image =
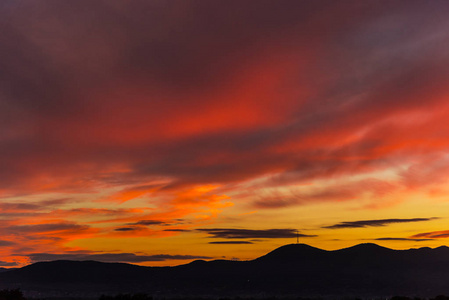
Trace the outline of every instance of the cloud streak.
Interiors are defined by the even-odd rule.
[[[449,238],[449,230],[442,230],[444,231],[439,231],[427,232],[416,234],[410,237],[413,238],[423,238],[434,239],[445,238]]]
[[[6,240],[0,240],[0,247],[7,246],[11,246],[16,244],[15,242]]]
[[[253,242],[247,241],[211,241],[213,242],[209,242],[209,244],[217,244],[228,245],[232,245],[236,244],[234,245],[249,244],[253,244]]]
[[[208,234],[213,238],[236,239],[245,239],[250,238],[254,239],[263,238],[293,238],[297,236],[302,237],[316,237],[316,235],[309,235],[297,233],[295,229],[268,229],[262,230],[246,229],[224,228],[198,228],[197,231],[203,232]]]
[[[10,262],[0,261],[0,266],[3,267],[16,267],[21,265],[17,262]]]
[[[419,242],[423,242],[432,240],[433,239],[420,238],[422,239],[416,238],[406,238],[388,237],[385,237],[381,238],[377,238],[373,240],[380,241],[408,241]]]
[[[67,253],[63,254],[45,253],[33,253],[28,255],[32,263],[33,262],[45,261],[64,260],[73,260],[80,261],[93,260],[103,262],[122,262],[135,263],[150,262],[172,260],[182,260],[205,259],[211,259],[212,257],[205,256],[185,255],[171,255],[167,254],[147,255],[139,255],[132,253],[109,253],[87,254],[83,254],[77,253],[73,254]]]
[[[167,224],[161,221],[151,220],[140,220],[140,221],[133,223],[129,223],[126,225],[142,225],[146,226],[153,225],[162,225]]]
[[[388,225],[400,223],[404,223],[423,222],[434,220],[439,218],[433,217],[431,218],[422,218],[400,219],[385,219],[371,220],[349,221],[342,222],[332,225],[328,226],[324,226],[323,228],[332,229],[355,228],[378,227],[386,226]]]

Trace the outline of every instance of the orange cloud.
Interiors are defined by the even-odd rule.
[[[167,231],[163,229],[152,229],[147,226],[164,226],[171,225],[171,229],[185,229],[215,218],[225,208],[233,205],[233,203],[228,201],[229,197],[225,195],[217,195],[213,192],[219,187],[212,185],[206,185],[202,186],[195,186],[171,193],[168,193],[165,197],[170,200],[163,201],[157,209],[153,209],[153,212],[130,217],[110,219],[101,223],[122,222],[123,226],[113,228],[110,234],[114,236],[144,236],[148,235],[165,236],[176,234],[176,231]],[[191,224],[186,225],[180,220],[189,216]],[[182,226],[172,227],[178,224]]]

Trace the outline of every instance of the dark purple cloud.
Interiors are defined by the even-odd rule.
[[[140,221],[132,223],[128,223],[127,225],[141,225],[145,226],[154,225],[163,225],[168,223],[166,223],[161,221],[153,220],[140,220]]]
[[[0,261],[0,267],[13,267],[21,265],[19,264],[21,263],[14,262],[10,262]]]
[[[67,198],[61,198],[63,199],[44,200],[33,202],[0,202],[0,213],[17,213],[38,212],[36,211],[57,207],[60,205],[68,203],[73,202],[73,199]]]
[[[200,228],[196,231],[204,232],[208,234],[214,238],[237,239],[256,238],[284,238],[305,237],[316,237],[316,235],[309,235],[297,233],[296,229],[270,229],[260,230],[246,229],[224,228]]]
[[[133,231],[142,230],[142,228],[140,227],[120,227],[115,229],[114,230],[114,231],[118,231],[122,232]]]
[[[433,239],[428,239],[422,238],[424,239],[405,238],[386,237],[385,237],[381,238],[377,238],[373,240],[382,241],[411,241],[416,242],[429,241]]]
[[[132,253],[98,253],[100,254],[76,253],[73,254],[69,253],[65,254],[43,253],[34,253],[27,255],[33,262],[43,261],[66,260],[78,260],[76,261],[92,260],[104,262],[119,262],[138,263],[155,261],[178,260],[210,259],[213,257],[202,256],[188,255],[170,255],[166,254],[148,255],[139,255]]]
[[[238,245],[243,244],[253,244],[253,242],[247,241],[211,241],[213,242],[209,242],[209,244],[234,244]]]
[[[438,231],[419,233],[414,235],[409,238],[426,239],[426,238],[430,239],[449,238],[449,230],[441,230],[443,231]]]
[[[38,224],[34,225],[15,225],[7,227],[7,231],[17,234],[29,234],[36,233],[57,232],[76,232],[85,231],[91,228],[87,225],[76,224],[76,223],[63,222],[61,223]]]
[[[351,228],[357,228],[374,227],[378,227],[385,226],[398,223],[424,222],[434,220],[439,218],[433,217],[431,218],[422,218],[400,219],[385,219],[371,220],[349,221],[341,222],[333,225],[327,226],[322,227],[324,228],[332,229]]]
[[[4,240],[0,240],[0,247],[9,246],[16,245],[16,243],[12,241]]]

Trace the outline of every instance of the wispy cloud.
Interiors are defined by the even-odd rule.
[[[332,202],[353,201],[364,194],[368,194],[374,197],[381,197],[397,189],[397,185],[394,183],[372,178],[345,183],[334,183],[320,188],[311,187],[306,191],[295,191],[295,189],[275,189],[270,193],[260,191],[255,198],[260,198],[253,203],[254,207],[265,209],[273,209],[319,202]],[[295,181],[294,173],[267,180],[263,185],[272,187],[288,185]]]
[[[131,231],[142,230],[142,228],[140,227],[120,227],[113,230],[118,231],[123,231],[121,232]]]
[[[241,239],[252,238],[250,239],[259,238],[292,238],[297,236],[302,237],[316,237],[316,235],[309,235],[297,233],[295,229],[270,229],[260,230],[246,229],[224,228],[199,228],[201,229],[196,229],[197,231],[204,232],[208,234],[214,238],[237,239]]]
[[[7,246],[11,246],[16,244],[15,242],[6,240],[0,240],[0,247]]]
[[[10,226],[6,229],[12,233],[22,234],[45,233],[66,233],[87,231],[90,227],[86,225],[77,224],[72,222],[61,222],[57,223],[49,223],[30,225],[16,225]]]
[[[438,231],[426,232],[413,235],[411,238],[423,238],[434,239],[445,238],[449,238],[449,230],[445,230],[441,231]]]
[[[432,240],[433,239],[419,238],[406,238],[388,237],[385,237],[381,238],[377,238],[373,240],[382,241],[407,241],[420,242]]]
[[[147,255],[139,255],[132,253],[99,253],[95,254],[89,253],[76,253],[72,254],[68,253],[63,254],[45,253],[34,253],[27,255],[30,258],[31,262],[45,261],[64,260],[75,260],[79,261],[92,260],[103,262],[122,262],[137,263],[157,261],[176,260],[210,259],[213,258],[206,256],[184,255],[171,255],[167,254]]]
[[[238,244],[236,245],[241,244],[253,244],[253,242],[247,241],[211,241],[213,242],[209,242],[209,244]]]
[[[161,221],[153,220],[140,220],[138,221],[133,223],[129,223],[126,225],[143,225],[147,226],[154,225],[159,225],[168,224],[166,223]]]
[[[20,266],[20,263],[16,262],[10,262],[0,261],[0,267],[13,267]]]
[[[421,218],[399,219],[383,219],[371,220],[349,221],[341,222],[333,225],[327,226],[322,227],[324,228],[331,229],[354,228],[377,227],[386,226],[392,224],[400,223],[423,222],[438,219],[437,217],[433,217],[429,218]]]

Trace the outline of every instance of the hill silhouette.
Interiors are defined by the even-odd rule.
[[[263,262],[273,262],[273,263],[277,262],[288,261],[290,262],[307,259],[315,259],[322,256],[327,251],[304,244],[290,244],[288,245],[282,246],[276,249],[261,257],[256,259],[256,261]]]
[[[39,291],[40,295],[96,296],[107,293],[133,293],[142,292],[150,294],[175,295],[276,295],[323,296],[349,295],[360,296],[379,296],[404,295],[426,297],[449,293],[449,247],[394,250],[373,244],[362,244],[340,250],[328,251],[301,244],[292,244],[278,248],[271,252],[252,261],[229,261],[225,260],[197,261],[174,267],[144,267],[121,263],[103,263],[92,261],[64,261],[40,262],[22,268],[0,273],[0,288],[20,288],[24,291]]]

